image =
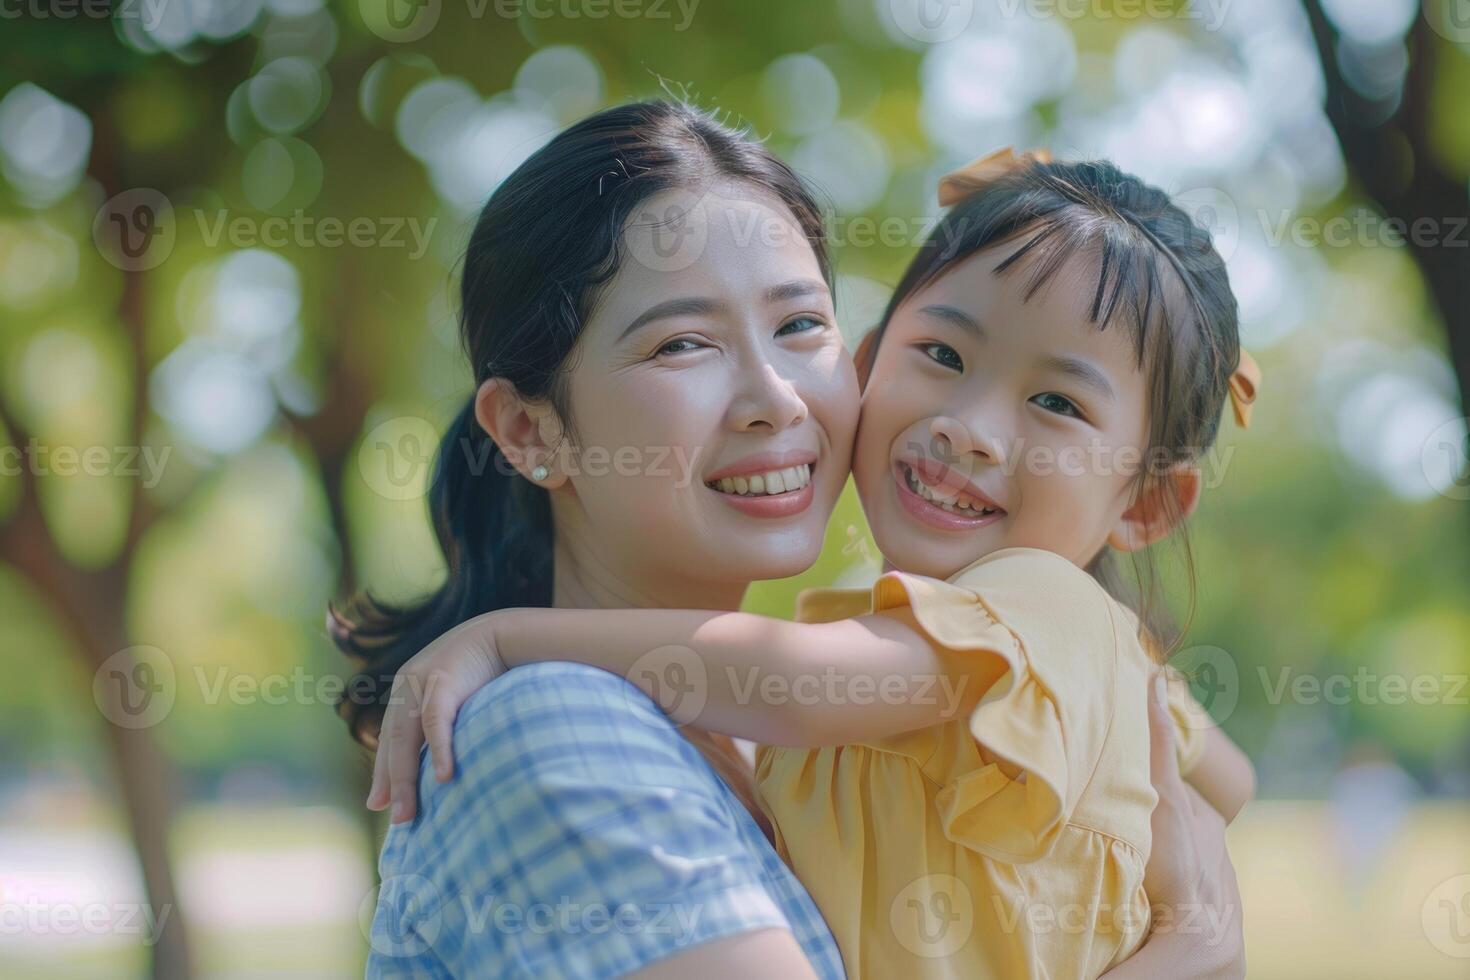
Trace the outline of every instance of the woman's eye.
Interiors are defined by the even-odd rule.
[[[1062,395],[1052,392],[1048,392],[1036,396],[1031,400],[1046,410],[1058,414],[1081,418],[1081,412],[1074,402]]]
[[[680,353],[692,349],[697,349],[698,345],[693,341],[686,338],[680,338],[669,342],[660,347],[655,353],[658,354],[671,353]],[[678,345],[688,345],[681,347]]]
[[[963,371],[963,361],[959,354],[950,346],[940,343],[929,343],[920,346],[927,356],[939,363],[957,371]]]
[[[777,332],[777,336],[788,335],[809,332],[814,329],[821,329],[825,324],[817,318],[809,316],[800,316],[784,324]]]

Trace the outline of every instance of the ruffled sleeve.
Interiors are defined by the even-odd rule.
[[[1097,764],[1111,716],[1117,651],[1117,626],[1108,597],[1090,576],[1059,556],[1031,549],[1005,549],[981,560],[946,581],[898,572],[885,573],[873,587],[873,612],[908,616],[946,658],[958,658],[956,676],[968,680],[964,662],[994,679],[964,724],[954,724],[925,768],[926,775],[942,784],[936,800],[948,839],[998,860],[1019,864],[1040,859],[1050,852]]]

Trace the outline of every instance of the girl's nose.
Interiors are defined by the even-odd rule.
[[[788,379],[782,377],[772,364],[766,363],[753,371],[753,379],[732,401],[728,415],[730,427],[738,432],[764,425],[777,432],[798,425],[806,419],[808,411],[805,401]]]
[[[937,444],[941,438],[948,444],[949,450],[956,459],[975,454],[992,465],[1004,465],[1006,456],[1003,440],[987,428],[984,432],[977,426],[967,425],[959,420],[948,416],[937,416],[930,423],[930,436]]]

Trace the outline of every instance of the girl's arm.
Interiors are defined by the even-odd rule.
[[[793,980],[816,980],[816,974],[794,935],[787,929],[771,928],[726,937],[697,945],[686,951],[656,962],[629,975],[629,980],[680,980],[696,976],[706,980],[742,980],[754,975],[789,977]]]
[[[535,661],[572,660],[625,676],[680,722],[698,721],[699,727],[768,744],[810,746],[866,741],[926,727],[969,713],[1006,665],[969,654],[960,660],[944,659],[916,629],[909,609],[822,624],[800,624],[743,613],[654,610],[509,609],[488,613],[462,623],[430,643],[397,671],[380,734],[367,806],[378,811],[392,805],[392,822],[405,822],[415,816],[420,750],[427,738],[437,780],[444,783],[453,777],[452,729],[459,709],[474,693],[509,668]],[[954,663],[966,664],[967,673],[954,674]]]
[[[1254,799],[1256,786],[1254,767],[1243,751],[1217,727],[1206,731],[1203,753],[1186,778],[1188,783],[1229,823],[1233,821],[1245,804]]]
[[[510,668],[538,661],[571,659],[616,673],[643,689],[678,722],[770,745],[810,747],[866,741],[933,726],[973,710],[988,683],[1004,671],[1004,662],[971,656],[963,660],[945,659],[904,615],[870,615],[828,623],[798,623],[746,613],[658,609],[622,610],[515,609],[493,612],[470,622],[483,624],[487,641]],[[975,669],[956,673],[956,663],[973,664]]]

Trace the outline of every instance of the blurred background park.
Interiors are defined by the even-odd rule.
[[[369,768],[330,706],[346,666],[323,630],[325,604],[361,585],[400,599],[426,592],[441,575],[422,499],[436,435],[469,391],[454,318],[455,269],[472,216],[497,183],[557,129],[605,105],[647,95],[685,98],[751,127],[813,183],[830,209],[843,331],[855,346],[936,214],[937,176],[1001,145],[1111,158],[1176,195],[1217,238],[1242,307],[1244,338],[1267,378],[1248,433],[1227,424],[1195,531],[1200,604],[1181,659],[1215,718],[1257,763],[1261,795],[1231,829],[1253,978],[1470,977],[1470,487],[1465,404],[1470,372],[1470,0],[225,0],[0,0],[0,525],[0,973],[7,977],[360,976],[383,823],[361,807]],[[799,579],[758,585],[748,607],[787,616],[799,587],[870,579],[874,552],[849,487],[818,566]]]

